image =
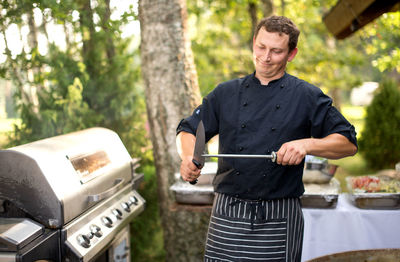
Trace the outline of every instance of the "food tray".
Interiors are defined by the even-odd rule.
[[[340,189],[340,183],[336,178],[332,178],[330,182],[326,184],[304,184],[305,188],[305,192],[300,199],[301,201],[302,207],[307,208],[336,208],[339,194],[341,190]]]
[[[351,185],[351,181],[352,177],[346,177],[347,186],[349,191],[348,197],[353,204],[359,208],[366,209],[400,209],[400,193],[362,193],[354,192]]]
[[[214,197],[214,191],[212,185],[197,185],[195,186],[183,181],[176,181],[169,189],[174,192],[177,203],[186,204],[212,204]]]

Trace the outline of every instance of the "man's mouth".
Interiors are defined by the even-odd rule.
[[[258,61],[261,66],[268,67],[272,66],[272,64],[267,62],[259,61]]]

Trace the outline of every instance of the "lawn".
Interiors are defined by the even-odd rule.
[[[9,133],[13,130],[13,124],[17,124],[21,121],[18,119],[0,119],[0,149],[2,149],[7,142],[8,137],[7,139]]]

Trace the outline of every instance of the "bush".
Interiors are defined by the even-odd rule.
[[[160,262],[165,261],[165,255],[162,230],[159,212],[157,188],[157,178],[154,165],[146,165],[140,168],[139,172],[143,171],[145,178],[138,191],[141,196],[146,200],[146,207],[143,213],[134,219],[131,225],[131,235],[132,261],[139,262]]]
[[[380,86],[371,104],[368,106],[367,111],[365,126],[360,139],[359,140],[360,152],[366,160],[368,166],[374,170],[389,168],[393,169],[396,163],[400,161],[400,89],[398,84],[391,80],[386,80],[380,84]]]

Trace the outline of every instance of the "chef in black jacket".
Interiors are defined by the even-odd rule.
[[[316,87],[287,73],[286,64],[294,59],[297,53],[297,42],[300,31],[290,19],[280,16],[272,16],[262,20],[257,26],[253,40],[253,57],[255,72],[242,78],[234,79],[220,84],[204,98],[202,104],[194,110],[193,114],[180,122],[177,128],[177,147],[182,160],[180,171],[184,181],[194,181],[200,174],[200,170],[192,162],[196,128],[201,119],[205,125],[206,141],[219,134],[219,154],[269,154],[273,151],[277,151],[277,159],[275,163],[270,160],[247,158],[219,158],[217,175],[212,183],[216,194],[207,237],[204,261],[269,261],[300,261],[303,235],[303,217],[299,198],[304,192],[302,178],[304,159],[307,154],[333,159],[354,155],[357,151],[356,133],[353,127],[332,104],[332,100]]]

